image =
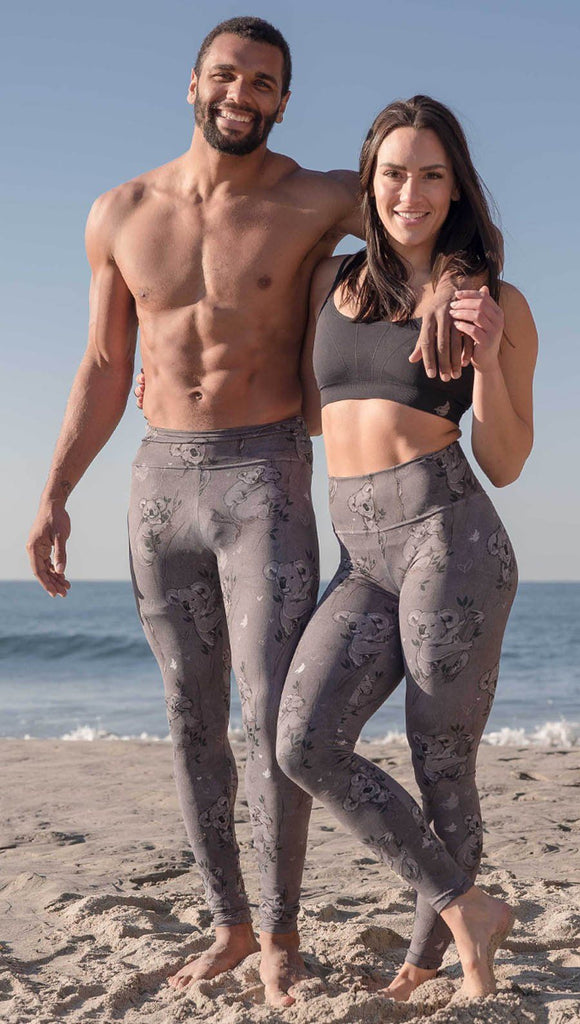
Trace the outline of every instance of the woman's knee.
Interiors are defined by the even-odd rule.
[[[304,731],[298,730],[287,731],[279,728],[276,744],[276,760],[283,773],[297,784],[303,786],[306,775],[309,771],[308,750],[308,742]]]

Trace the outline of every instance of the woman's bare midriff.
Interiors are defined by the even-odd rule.
[[[342,400],[325,406],[322,411],[322,422],[329,476],[338,477],[361,476],[380,471],[442,449],[462,436],[460,429],[452,422],[433,415],[389,400],[373,399]]]

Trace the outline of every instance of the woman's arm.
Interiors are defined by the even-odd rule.
[[[538,345],[537,334],[533,318],[525,298],[514,286],[503,283],[498,304],[492,300],[486,286],[477,291],[459,291],[451,312],[459,331],[473,338],[474,350],[471,362],[474,368],[472,448],[477,461],[495,487],[502,487],[517,479],[532,448],[533,430],[532,384]]]
[[[318,315],[330,290],[344,256],[338,256],[322,260],[315,269],[310,286],[309,315],[301,352],[300,375],[302,390],[302,414],[312,436],[322,434],[320,396],[313,368],[313,347]]]

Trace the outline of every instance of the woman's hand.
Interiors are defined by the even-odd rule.
[[[471,363],[477,371],[484,373],[488,370],[497,369],[500,345],[504,330],[504,313],[500,306],[492,299],[487,286],[483,286],[478,290],[458,290],[455,294],[455,298],[451,303],[450,314],[458,331],[472,339],[473,349]]]

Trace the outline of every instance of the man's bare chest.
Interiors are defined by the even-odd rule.
[[[207,303],[218,309],[235,309],[241,301],[258,303],[288,294],[304,279],[308,281],[325,228],[300,211],[284,209],[275,204],[258,204],[253,208],[247,205],[222,211],[220,215],[208,216],[196,211],[167,211],[132,217],[120,234],[114,257],[139,307],[156,311]]]

